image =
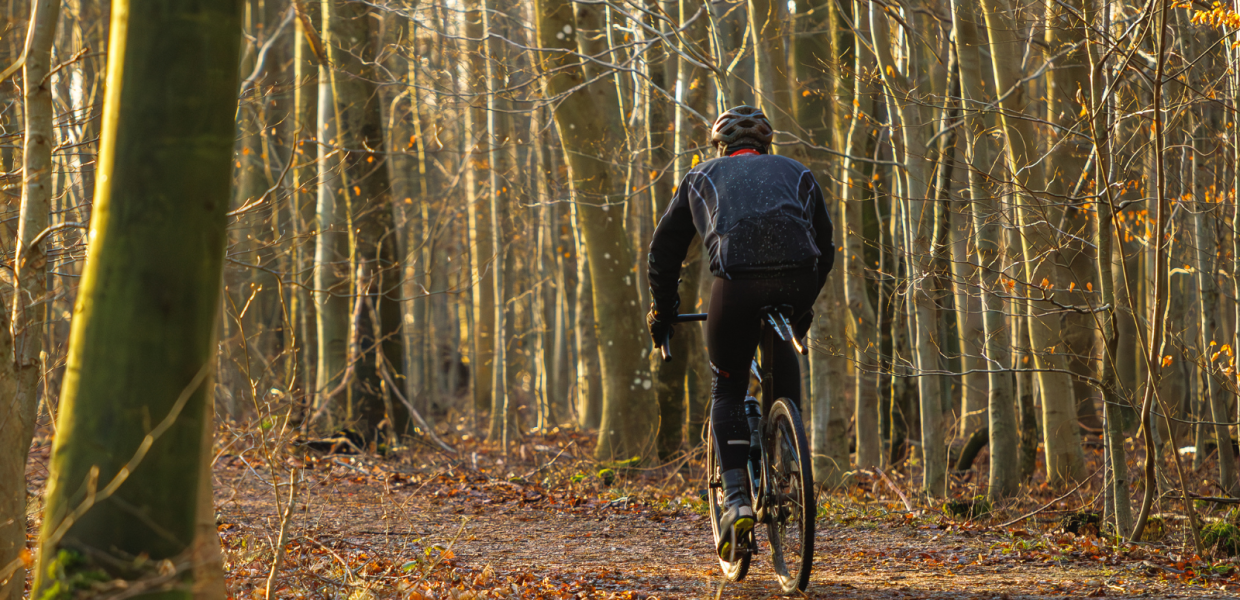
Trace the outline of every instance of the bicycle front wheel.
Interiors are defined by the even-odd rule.
[[[723,512],[724,494],[721,475],[722,471],[718,456],[715,450],[713,428],[709,428],[707,438],[707,501],[713,536],[712,552],[717,548],[722,534],[719,528],[719,521]],[[750,543],[745,543],[731,561],[719,556],[720,566],[726,578],[731,581],[741,581],[747,574],[751,559]]]
[[[768,521],[768,533],[772,549],[772,563],[784,593],[805,590],[809,580],[814,550],[816,507],[810,449],[799,411],[788,398],[779,398],[771,407],[764,436],[768,461],[769,494],[771,517]]]

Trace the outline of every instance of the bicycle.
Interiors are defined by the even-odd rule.
[[[768,307],[762,310],[763,331],[759,347],[764,364],[751,363],[751,371],[761,384],[761,404],[751,396],[746,397],[746,413],[749,417],[751,440],[749,465],[751,498],[757,523],[766,523],[774,570],[785,594],[806,590],[812,565],[815,530],[816,506],[809,446],[799,409],[787,398],[774,398],[773,364],[765,358],[773,355],[775,340],[791,342],[803,356],[809,351],[795,336],[782,307]],[[707,495],[715,546],[719,546],[721,533],[718,526],[724,498],[720,465],[715,450],[713,430],[707,429]],[[752,529],[741,543],[731,544],[734,549],[730,557],[719,559],[724,574],[730,581],[740,581],[746,576],[753,556],[759,550]],[[678,314],[676,322],[705,321],[706,313]],[[659,349],[665,362],[671,359],[670,338],[665,338]]]

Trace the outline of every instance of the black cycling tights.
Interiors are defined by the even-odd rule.
[[[712,393],[713,404],[711,417],[717,444],[716,448],[723,470],[743,468],[748,457],[750,434],[744,411],[744,399],[748,390],[750,365],[760,340],[762,308],[787,304],[793,307],[793,323],[812,307],[820,288],[815,271],[801,271],[766,279],[743,279],[731,280],[716,278],[713,283],[706,327],[706,337],[709,355],[715,375]],[[800,408],[800,370],[795,350],[790,343],[776,340],[774,357],[775,398],[788,397]]]

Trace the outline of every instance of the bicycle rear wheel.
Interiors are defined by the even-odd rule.
[[[768,533],[772,549],[772,563],[784,593],[805,590],[808,584],[813,559],[816,509],[811,459],[808,441],[799,411],[787,398],[780,398],[771,406],[764,438],[768,460],[769,496],[771,517],[768,521]]]
[[[713,428],[708,428],[707,437],[707,502],[709,509],[713,539],[712,553],[719,547],[720,536],[719,521],[723,511],[724,495],[721,475],[722,471],[715,448]],[[745,544],[745,549],[739,552],[735,559],[730,561],[719,558],[719,563],[726,578],[731,581],[740,581],[746,576],[751,562],[752,534],[751,530],[749,543]]]

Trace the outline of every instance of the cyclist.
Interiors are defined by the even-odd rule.
[[[678,286],[681,266],[695,233],[701,236],[709,255],[713,280],[705,334],[714,377],[711,416],[725,497],[717,553],[730,561],[734,542],[743,540],[755,524],[746,469],[751,436],[743,405],[749,382],[748,371],[760,338],[762,308],[787,305],[797,337],[805,336],[813,316],[811,308],[834,262],[832,227],[821,190],[809,169],[791,158],[768,154],[774,131],[761,109],[740,105],[721,114],[712,126],[711,141],[719,156],[695,166],[683,178],[670,205],[654,232],[649,255],[649,283],[653,301],[647,320],[655,345],[661,345],[671,334],[679,306]],[[774,359],[775,397],[788,397],[800,408],[800,371],[794,348],[787,342],[777,344]]]

